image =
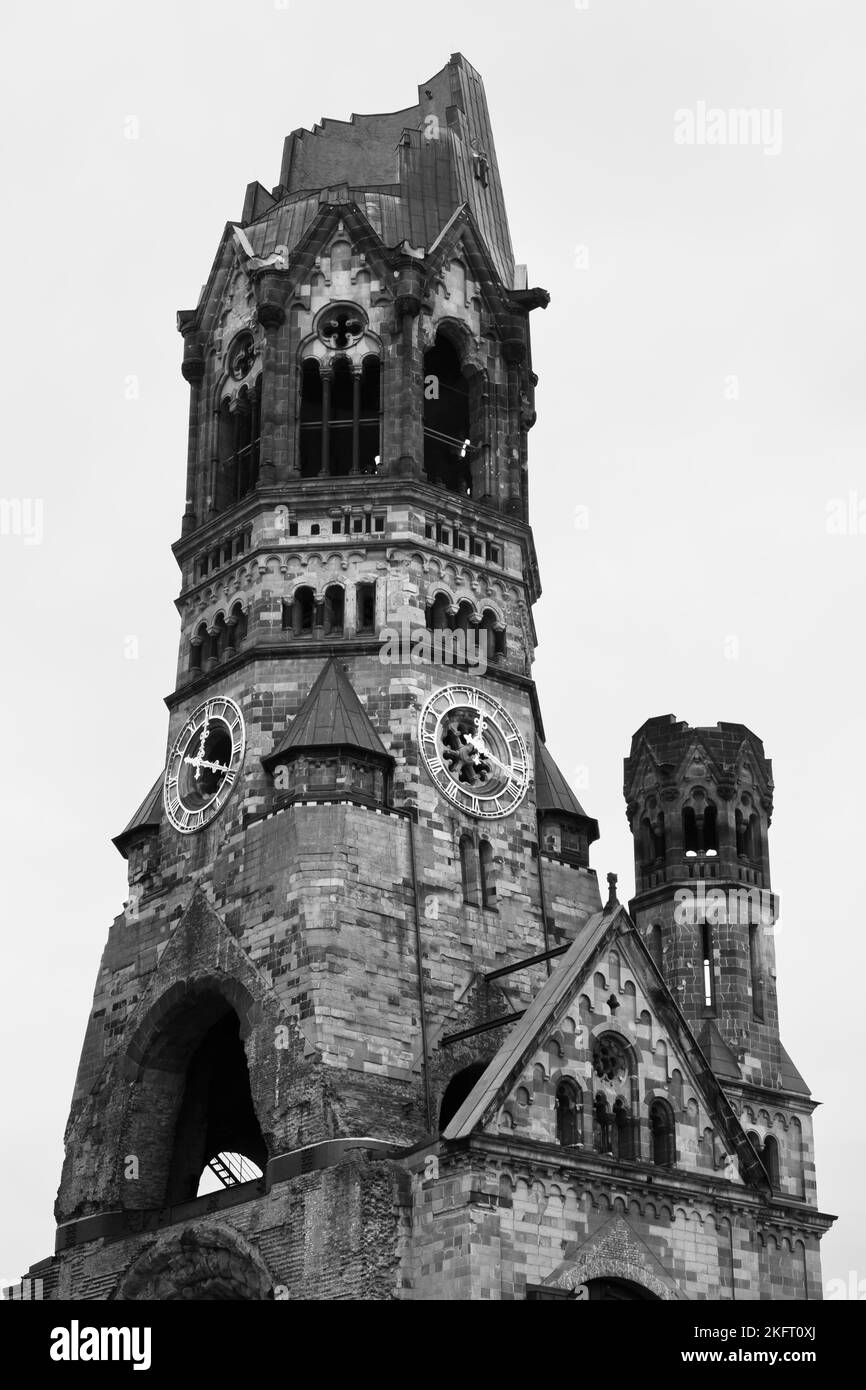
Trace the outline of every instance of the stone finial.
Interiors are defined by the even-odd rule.
[[[606,905],[607,910],[619,905],[617,895],[617,886],[618,878],[617,874],[608,872],[607,879],[609,891],[608,901]]]

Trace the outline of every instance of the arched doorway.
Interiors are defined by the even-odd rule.
[[[587,1280],[584,1286],[588,1292],[588,1301],[659,1301],[657,1296],[644,1287],[632,1281],[616,1278],[597,1278]]]

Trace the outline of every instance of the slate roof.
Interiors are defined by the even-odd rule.
[[[345,670],[334,658],[330,658],[320,673],[283,738],[263,761],[268,764],[277,758],[299,750],[334,748],[350,748],[372,755],[380,762],[391,759],[363,708]]]
[[[742,1081],[742,1074],[734,1054],[721,1036],[713,1019],[708,1019],[699,1036],[699,1044],[714,1073],[719,1077],[738,1081]]]
[[[163,813],[162,794],[163,772],[161,771],[153,786],[144,799],[123,831],[111,841],[126,858],[126,849],[129,841],[136,832],[143,830],[158,830],[161,824]]]
[[[784,1046],[779,1043],[781,1060],[780,1073],[783,1088],[789,1091],[809,1096],[811,1092],[804,1079],[792,1061]]]
[[[591,842],[599,838],[598,823],[586,814],[544,743],[536,735],[535,748],[535,774],[537,810],[541,813],[552,811],[563,813],[581,819],[589,826]]]

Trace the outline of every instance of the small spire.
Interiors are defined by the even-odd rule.
[[[606,905],[607,910],[619,905],[617,895],[617,888],[618,876],[614,873],[608,873],[607,878],[609,893],[608,901]]]

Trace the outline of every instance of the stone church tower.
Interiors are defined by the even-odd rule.
[[[701,731],[654,719],[637,734],[625,774],[638,874],[632,920],[609,885],[604,906],[588,855],[599,833],[548,751],[532,670],[539,575],[528,517],[528,436],[535,417],[529,317],[549,301],[514,261],[489,116],[480,76],[456,54],[405,110],[297,130],[286,139],[278,185],[248,187],[240,222],[227,224],[197,306],[178,314],[190,403],[186,506],[177,545],[181,631],[164,766],[115,844],[129,864],[129,899],[108,932],[72,1102],[59,1195],[56,1255],[31,1269],[49,1299],[732,1299],[821,1297],[818,1239],[830,1222],[816,1211],[808,1090],[779,1042],[771,938],[759,917],[706,928],[684,914],[681,889],[769,887],[767,845],[772,779],[760,742],[739,725]]]

